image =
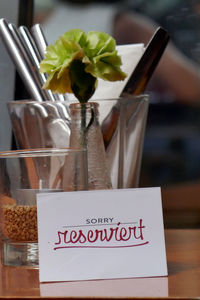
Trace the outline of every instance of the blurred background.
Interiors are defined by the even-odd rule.
[[[40,23],[47,38],[48,43],[52,43],[62,34],[72,28],[79,28],[86,31],[93,30],[98,30],[106,32],[114,36],[118,44],[141,43],[147,44],[157,27],[161,26],[169,32],[171,41],[147,87],[146,92],[150,94],[150,102],[144,146],[140,183],[141,187],[162,186],[164,211],[167,217],[165,221],[167,227],[200,227],[200,206],[199,202],[200,184],[200,0],[194,0],[101,0],[97,1],[87,0],[1,0],[0,9],[2,16],[7,17],[9,21],[30,27],[34,23]],[[3,102],[9,99],[23,99],[28,96],[25,90],[21,88],[20,80],[17,76],[5,53],[5,50],[0,47],[1,55],[0,64],[12,71],[12,76],[7,83],[1,86],[2,91],[1,96]],[[0,128],[0,148],[3,149],[9,145],[9,135],[6,131],[10,130],[5,121],[4,128]],[[9,7],[15,3],[16,9],[11,11]],[[5,112],[1,112],[1,118],[5,117]],[[5,74],[5,70],[0,76],[2,79]],[[176,214],[180,214],[178,219]]]

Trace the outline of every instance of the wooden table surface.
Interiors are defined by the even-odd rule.
[[[199,199],[200,191],[200,181],[195,181],[191,182],[187,182],[179,184],[175,184],[170,186],[162,187],[161,192],[162,190],[162,200],[163,210],[164,216],[165,228],[183,228],[181,229],[190,228],[200,228],[200,203]]]
[[[200,230],[192,229],[184,230],[180,229],[176,230],[171,229],[165,231],[168,267],[168,277],[152,278],[142,278],[115,280],[104,280],[92,281],[70,282],[48,283],[39,283],[38,278],[38,269],[25,268],[21,267],[6,267],[1,265],[0,298],[33,298],[35,299],[43,297],[46,299],[51,298],[104,298],[150,298],[191,299],[200,298]]]

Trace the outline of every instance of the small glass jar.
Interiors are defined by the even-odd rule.
[[[78,149],[64,148],[66,149],[37,149],[0,152],[0,231],[3,249],[2,254],[2,263],[6,265],[17,266],[21,265],[38,267],[38,238],[37,215],[37,208],[36,197],[38,193],[44,193],[68,191],[83,190],[87,190],[87,178],[86,151]],[[70,171],[70,176],[67,175]]]

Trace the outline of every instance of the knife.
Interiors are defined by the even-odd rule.
[[[153,35],[151,39],[147,45],[145,50],[128,81],[123,90],[120,96],[138,95],[141,93],[143,93],[152,75],[158,64],[167,45],[169,40],[169,36],[168,32],[164,29],[159,26]],[[116,104],[112,109],[108,115],[103,122],[101,127],[105,146],[106,150],[109,145],[116,129],[119,116],[119,106]]]
[[[125,93],[136,95],[140,94],[140,93],[144,92],[145,89],[153,73],[156,68],[165,49],[168,43],[169,39],[169,35],[167,31],[161,27],[159,27],[155,32],[148,44],[144,52],[136,66],[134,70],[122,92],[121,95]]]

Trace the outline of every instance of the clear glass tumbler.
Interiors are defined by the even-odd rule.
[[[137,96],[129,95],[111,99],[92,99],[92,102],[98,104],[98,122],[102,132],[106,156],[106,162],[109,175],[111,179],[111,184],[113,188],[131,188],[138,187],[139,181],[143,148],[143,144],[146,126],[146,122],[148,113],[149,95],[141,94]],[[75,103],[78,105],[77,101],[68,101],[62,102],[56,101],[52,103],[47,101],[39,103],[36,101],[22,100],[8,102],[8,109],[17,145],[19,149],[45,147],[54,147],[58,148],[63,147],[69,147],[71,138],[71,127],[73,130],[73,120],[70,109],[70,104]]]
[[[6,265],[16,266],[20,265],[31,266],[38,266],[38,253],[37,212],[36,197],[37,193],[73,191],[82,190],[87,190],[87,160],[86,151],[82,149],[69,148],[67,149],[43,149],[21,150],[4,152],[0,152],[0,230],[2,242],[2,263]]]
[[[136,96],[130,95],[125,96],[115,99],[109,99],[95,100],[99,105],[99,119],[105,147],[107,162],[113,188],[134,188],[139,186],[139,182],[142,158],[143,150],[143,145],[145,134],[149,103],[149,95],[145,94],[141,94]]]

